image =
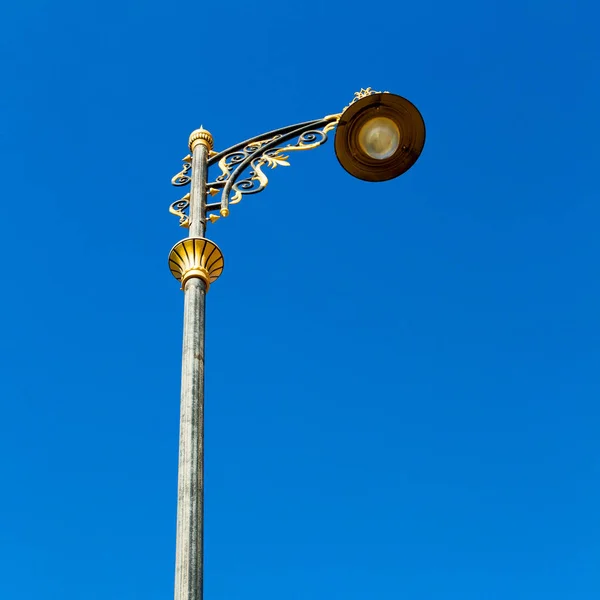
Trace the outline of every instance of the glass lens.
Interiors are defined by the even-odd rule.
[[[365,123],[359,131],[358,140],[359,144],[363,151],[371,157],[378,160],[383,160],[392,156],[396,151],[399,145],[400,139],[400,133],[398,127],[391,119],[384,117],[375,117]]]

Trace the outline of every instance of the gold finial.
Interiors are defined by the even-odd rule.
[[[193,152],[195,146],[199,144],[204,145],[210,152],[213,148],[214,142],[211,134],[201,126],[200,128],[195,130],[190,134],[189,141],[189,149]]]
[[[227,208],[222,208],[220,211],[220,215],[225,218],[229,216],[229,209]]]
[[[379,94],[387,94],[390,92],[384,91],[375,91],[370,87],[366,87],[368,88],[363,88],[359,91],[354,93],[354,97],[348,105],[344,107],[343,112],[347,109],[353,104],[365,97],[372,95]]]

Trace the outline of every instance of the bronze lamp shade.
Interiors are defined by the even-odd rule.
[[[419,111],[411,102],[400,96],[388,93],[377,93],[362,98],[349,106],[343,113],[338,124],[335,137],[335,152],[340,163],[347,172],[361,180],[370,181],[383,181],[395,178],[410,169],[421,154],[425,141],[425,124]]]

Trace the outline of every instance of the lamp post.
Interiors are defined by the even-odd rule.
[[[204,366],[205,300],[209,287],[222,273],[224,261],[222,252],[215,243],[205,237],[207,221],[214,222],[230,214],[230,206],[240,202],[244,196],[258,193],[268,185],[265,167],[289,166],[289,153],[317,148],[327,141],[329,132],[336,130],[334,146],[340,165],[353,176],[368,181],[389,180],[407,171],[418,159],[425,141],[425,127],[422,117],[414,105],[400,96],[367,88],[355,93],[353,100],[339,113],[319,119],[285,127],[257,136],[219,152],[214,152],[212,135],[201,127],[191,133],[189,140],[190,153],[183,160],[183,169],[171,179],[174,186],[190,186],[190,192],[171,205],[170,212],[180,217],[180,226],[188,228],[189,235],[174,246],[169,255],[169,267],[184,292],[184,312],[178,480],[178,500],[176,546],[175,600],[203,600],[204,432]],[[208,178],[208,170],[216,164],[221,172],[212,182]],[[219,202],[207,203],[207,196],[221,195]]]

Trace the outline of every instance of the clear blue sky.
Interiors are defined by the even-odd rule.
[[[2,252],[0,419],[0,598],[4,600],[162,600],[172,597],[175,524],[182,295],[167,266],[168,251],[184,234],[167,207],[180,196],[169,180],[179,170],[189,132],[202,124],[213,133],[218,150],[269,129],[338,112],[361,86],[389,90],[413,100],[425,118],[428,134],[424,153],[411,171],[395,181],[373,185],[353,179],[337,165],[332,144],[291,157],[292,167],[273,170],[267,191],[246,199],[208,231],[225,253],[225,272],[208,296],[206,435],[206,600],[597,600],[600,596],[600,397],[599,78],[598,8],[593,1],[321,2],[243,3],[33,0],[5,3],[0,11]]]

